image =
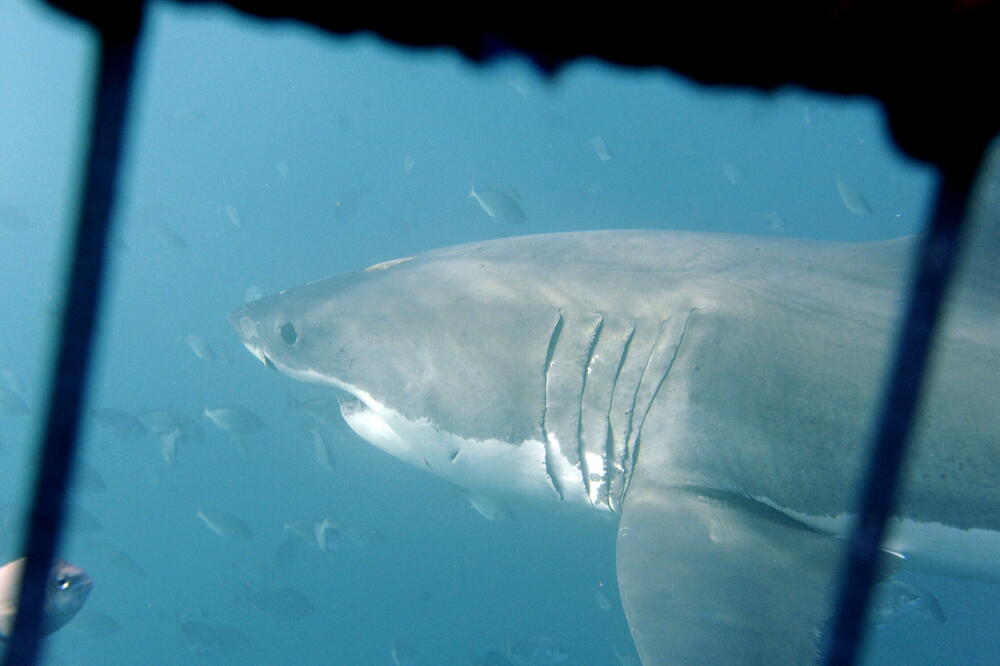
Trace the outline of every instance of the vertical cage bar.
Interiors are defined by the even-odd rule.
[[[907,311],[898,336],[894,361],[882,397],[865,484],[861,491],[858,516],[847,543],[834,616],[827,636],[824,661],[831,666],[843,666],[855,663],[861,648],[863,622],[879,561],[879,551],[888,518],[892,511],[909,437],[911,433],[944,300],[959,254],[961,233],[975,171],[975,164],[964,168],[943,169],[934,208],[916,258]]]
[[[65,276],[64,305],[56,351],[50,377],[46,419],[37,457],[30,521],[23,551],[28,558],[21,584],[18,613],[5,658],[6,666],[29,666],[36,663],[40,650],[40,639],[44,635],[43,614],[49,569],[60,545],[66,495],[74,462],[82,403],[85,392],[104,275],[108,233],[115,202],[128,107],[143,12],[143,3],[113,3],[103,14],[106,23],[96,22],[100,43],[85,167],[68,270]]]

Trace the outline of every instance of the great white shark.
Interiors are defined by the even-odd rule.
[[[348,393],[341,411],[354,432],[386,452],[471,490],[499,497],[511,494],[618,517],[617,570],[624,609],[643,664],[805,663],[816,657],[866,456],[870,430],[901,310],[912,239],[856,244],[671,231],[647,230],[560,233],[485,241],[418,254],[305,285],[243,306],[229,316],[245,347],[267,365],[296,379],[326,385]],[[954,575],[1000,582],[1000,312],[997,273],[964,279],[956,289],[938,345],[886,550],[886,571],[906,565]]]

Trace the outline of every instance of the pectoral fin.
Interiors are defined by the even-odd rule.
[[[643,666],[675,664],[806,664],[816,660],[826,619],[842,541],[814,531],[757,502],[704,489],[632,487],[625,505],[617,542],[617,570],[623,604]]]

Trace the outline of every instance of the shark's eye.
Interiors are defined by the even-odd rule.
[[[290,346],[295,344],[298,336],[294,326],[289,322],[280,325],[279,332],[283,340]]]

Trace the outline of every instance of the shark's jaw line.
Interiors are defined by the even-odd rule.
[[[442,429],[428,419],[409,419],[362,388],[313,370],[294,369],[273,360],[249,342],[245,347],[263,363],[298,381],[329,386],[348,393],[357,400],[342,402],[341,413],[349,427],[364,440],[391,455],[420,469],[429,471],[459,486],[491,496],[515,498],[546,502],[557,501],[576,508],[610,511],[609,505],[591,502],[580,470],[561,454],[558,447],[533,438],[514,443],[496,439],[466,438]]]

